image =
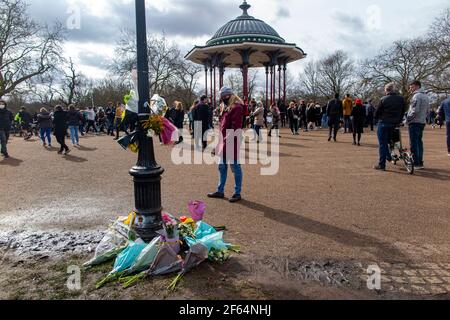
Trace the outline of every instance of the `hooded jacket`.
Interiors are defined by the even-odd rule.
[[[343,115],[346,116],[351,116],[353,109],[353,102],[352,98],[346,97],[343,101]]]
[[[9,131],[11,128],[12,122],[14,118],[13,114],[6,108],[4,109],[0,109],[0,130]]]
[[[430,110],[430,102],[429,98],[422,89],[415,91],[411,101],[410,107],[407,118],[407,124],[425,124],[428,122],[426,121]]]

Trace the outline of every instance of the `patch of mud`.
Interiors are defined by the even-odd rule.
[[[351,287],[357,289],[362,288],[361,276],[362,264],[354,261],[316,261],[287,258],[278,258],[269,257],[259,260],[251,264],[250,270],[256,278],[264,277],[265,278],[273,276],[282,278],[288,280],[294,280],[303,282],[312,281],[325,285],[344,287]]]
[[[11,232],[0,232],[0,260],[4,257],[25,260],[29,259],[38,260],[50,258],[60,258],[69,254],[86,254],[93,253],[97,245],[101,240],[104,235],[104,231],[56,231],[52,232],[34,231],[13,231]]]

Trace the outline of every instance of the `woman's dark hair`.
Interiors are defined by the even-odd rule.
[[[420,87],[418,88],[422,88],[422,83],[420,81],[416,80],[412,82],[411,81],[411,85],[414,85]]]

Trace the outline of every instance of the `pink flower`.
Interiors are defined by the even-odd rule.
[[[163,222],[168,223],[170,223],[172,220],[168,214],[164,213],[162,215]]]

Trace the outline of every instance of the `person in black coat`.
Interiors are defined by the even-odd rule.
[[[339,130],[340,126],[340,121],[343,117],[343,106],[342,102],[339,98],[339,94],[335,94],[335,99],[331,100],[328,104],[327,110],[327,114],[329,121],[329,137],[328,141],[329,141],[333,138],[336,143],[337,141],[337,134]]]
[[[10,157],[9,156],[7,150],[7,144],[9,139],[9,135],[14,116],[13,115],[7,108],[7,104],[4,100],[0,100],[0,135],[1,153],[5,159]]]
[[[305,132],[308,132],[307,112],[307,106],[305,101],[303,100],[301,100],[299,108],[300,118],[300,128],[303,128]]]
[[[295,103],[296,102],[291,102],[288,109],[287,108],[287,113],[290,125],[290,129],[291,129],[293,135],[299,135],[299,129],[300,113],[298,108]]]
[[[360,145],[362,134],[364,133],[364,129],[366,120],[366,109],[363,105],[361,99],[357,99],[355,103],[355,107],[353,108],[351,116],[352,116],[353,134],[353,141],[354,139],[353,145],[356,145],[361,146],[361,143]],[[356,140],[356,136],[358,136],[358,143]]]
[[[179,144],[183,142],[183,133],[185,114],[182,103],[178,101],[174,101],[174,107],[171,112],[170,116],[174,125],[179,129],[179,141],[175,144]]]
[[[64,152],[65,155],[68,155],[70,153],[70,149],[68,147],[65,142],[65,140],[67,133],[67,121],[68,119],[67,112],[64,111],[60,105],[55,108],[55,112],[53,118],[54,134],[56,138],[58,143],[61,146],[59,151],[58,154],[62,154]]]
[[[204,140],[204,136],[206,132],[210,129],[210,108],[207,102],[208,98],[206,96],[202,96],[199,104],[195,107],[193,111],[194,129],[194,134],[196,145],[198,148],[201,140],[203,149],[206,149],[207,145],[207,141]]]

